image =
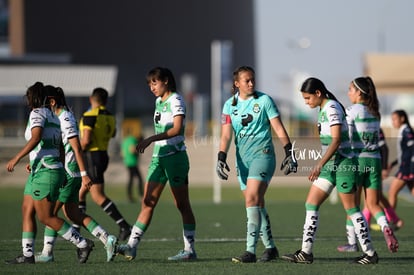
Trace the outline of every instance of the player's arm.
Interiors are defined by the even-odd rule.
[[[334,124],[336,125],[331,125],[330,129],[331,137],[331,143],[328,147],[325,153],[322,157],[321,159],[312,171],[308,178],[311,182],[317,179],[320,173],[322,168],[331,158],[337,150],[339,147],[341,143],[341,124]]]
[[[270,122],[271,126],[280,140],[283,145],[285,153],[285,157],[281,164],[281,165],[280,169],[283,170],[284,174],[287,175],[291,173],[296,173],[297,171],[298,164],[292,147],[293,147],[287,132],[279,116],[270,119]]]
[[[270,123],[273,129],[284,147],[289,143],[290,143],[290,139],[286,130],[279,116],[271,119],[270,118]]]
[[[76,160],[80,170],[82,179],[82,183],[85,187],[89,188],[91,183],[91,180],[87,174],[86,169],[86,168],[83,157],[83,151],[78,136],[73,136],[69,138],[69,142],[73,150],[75,157]]]
[[[224,124],[222,121],[221,130],[221,134],[220,138],[219,151],[225,152],[227,154],[232,139],[233,131],[231,123],[229,120],[225,119],[225,120]],[[229,116],[227,115],[222,115],[225,116]]]
[[[43,128],[41,127],[33,127],[31,130],[31,137],[30,139],[22,149],[8,162],[6,167],[9,172],[13,172],[14,168],[20,160],[32,151],[38,144],[41,140]]]
[[[136,150],[141,153],[143,153],[146,148],[153,142],[160,140],[163,140],[171,138],[181,134],[184,122],[184,116],[185,115],[182,114],[174,116],[173,121],[173,127],[162,133],[157,134],[149,137],[145,139],[136,146]]]
[[[216,168],[217,175],[218,175],[220,179],[225,180],[229,179],[228,178],[228,173],[230,169],[226,161],[228,149],[229,149],[230,143],[232,139],[233,132],[230,115],[226,114],[222,114],[221,127],[221,132],[219,148],[218,157]]]
[[[91,143],[92,137],[92,129],[88,128],[84,128],[82,131],[82,133],[80,141],[81,149],[85,151],[90,143]]]

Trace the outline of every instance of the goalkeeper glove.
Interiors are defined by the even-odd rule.
[[[229,172],[230,170],[228,164],[226,163],[226,159],[227,155],[225,152],[221,151],[218,154],[218,159],[216,169],[217,174],[219,178],[223,180],[227,180],[228,178],[228,174],[223,170],[225,169]]]
[[[280,171],[281,170],[283,170],[284,174],[287,175],[291,173],[292,172],[296,173],[297,171],[298,164],[293,151],[292,150],[292,145],[293,144],[289,143],[284,146],[285,154],[286,155],[281,165]]]

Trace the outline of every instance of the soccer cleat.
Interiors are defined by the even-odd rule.
[[[49,254],[37,253],[35,256],[35,262],[38,263],[42,263],[53,262],[54,260],[54,256],[53,254]]]
[[[117,238],[113,235],[109,235],[106,242],[105,247],[107,255],[107,262],[108,262],[112,261],[115,256],[116,245],[117,243]]]
[[[131,247],[127,244],[124,244],[117,246],[116,253],[117,254],[123,255],[126,259],[130,261],[134,259],[136,256],[136,247]]]
[[[391,228],[386,226],[387,227],[384,227],[383,233],[388,249],[393,253],[398,251],[398,249],[399,245],[397,240],[395,237]]]
[[[129,237],[131,233],[131,227],[127,227],[125,228],[121,228],[119,233],[118,240],[123,241],[127,240]]]
[[[264,253],[262,255],[257,261],[260,262],[267,262],[276,260],[279,256],[279,253],[276,247],[272,248],[269,248],[265,249]]]
[[[168,260],[173,261],[184,261],[195,260],[197,259],[197,255],[195,251],[191,252],[190,251],[181,250],[178,254],[174,256],[168,257]]]
[[[232,258],[232,262],[237,263],[255,263],[257,261],[256,256],[256,255],[247,251],[245,251],[241,256],[235,257]]]
[[[313,254],[308,254],[300,250],[298,250],[293,254],[282,255],[282,259],[292,262],[296,263],[309,264],[313,263]]]
[[[359,248],[357,244],[346,244],[344,245],[338,246],[337,249],[339,252],[355,252],[359,251]]]
[[[20,255],[15,258],[10,260],[8,260],[4,261],[8,264],[35,264],[35,259],[34,255],[27,257],[23,255]]]
[[[87,243],[87,246],[83,248],[79,248],[77,249],[77,253],[78,259],[80,263],[86,263],[86,262],[88,259],[90,253],[93,249],[94,245],[93,241],[88,239],[85,239]]]
[[[364,254],[361,256],[357,258],[353,261],[353,263],[358,264],[364,265],[371,264],[377,264],[378,262],[378,256],[376,252],[374,252],[373,256],[370,256],[366,254]]]

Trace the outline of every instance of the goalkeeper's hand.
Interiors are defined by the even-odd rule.
[[[218,154],[218,159],[216,169],[217,174],[219,178],[223,180],[227,180],[228,178],[228,174],[223,170],[226,169],[228,173],[231,170],[226,162],[226,158],[227,154],[225,152],[221,151]]]
[[[298,164],[294,154],[292,151],[292,145],[293,144],[289,143],[288,144],[284,146],[285,151],[285,155],[286,155],[281,165],[280,171],[281,170],[283,170],[283,173],[286,175],[290,174],[291,172],[296,173],[297,171]]]

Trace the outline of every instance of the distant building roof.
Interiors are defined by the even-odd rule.
[[[116,66],[102,66],[80,65],[0,65],[0,96],[8,96],[23,95],[26,91],[26,89],[37,81],[43,82],[46,85],[51,85],[61,87],[64,91],[66,96],[89,96],[94,88],[99,87],[105,88],[108,92],[110,97],[115,93],[118,70]]]
[[[376,87],[377,93],[414,93],[414,54],[392,54],[370,53],[365,55],[364,60],[364,73],[372,78]]]

